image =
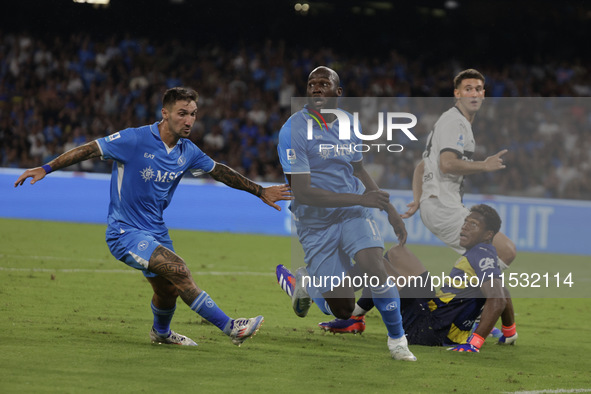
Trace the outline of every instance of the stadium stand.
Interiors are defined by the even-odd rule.
[[[476,65],[453,58],[438,61],[390,48],[374,57],[352,51],[309,45],[290,46],[281,38],[232,42],[180,42],[175,38],[165,41],[127,32],[105,34],[23,31],[13,30],[0,32],[0,166],[25,168],[43,164],[68,149],[132,125],[154,122],[160,115],[159,97],[165,89],[178,85],[192,86],[200,93],[198,119],[191,137],[211,157],[238,169],[254,180],[276,182],[283,180],[276,151],[278,130],[290,114],[290,97],[305,95],[304,77],[315,65],[324,64],[337,69],[342,78],[346,96],[447,97],[453,95],[449,80],[460,69]],[[465,191],[474,193],[581,199],[591,199],[591,113],[574,104],[566,109],[569,116],[558,119],[544,116],[543,111],[532,115],[533,124],[520,124],[516,118],[506,117],[499,133],[477,134],[480,159],[505,147],[511,151],[506,157],[510,165],[507,171],[469,179]],[[518,57],[502,64],[480,60],[476,66],[487,76],[487,97],[588,97],[591,93],[591,73],[588,64],[576,59],[566,63],[557,55],[525,60]],[[413,169],[424,148],[424,142],[392,160],[385,158],[370,158],[369,163],[383,188],[410,189]],[[110,172],[110,163],[95,160],[69,170]],[[493,114],[477,116],[475,130]]]

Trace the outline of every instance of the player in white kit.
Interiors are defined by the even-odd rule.
[[[441,115],[429,136],[423,159],[416,167],[413,177],[413,200],[408,206],[408,211],[401,216],[408,219],[420,208],[421,220],[430,231],[459,254],[463,254],[466,250],[459,245],[460,229],[469,211],[462,203],[464,176],[484,172],[491,172],[505,168],[502,157],[508,150],[502,150],[482,161],[472,161],[472,156],[475,150],[475,142],[471,126],[477,112],[481,107],[485,94],[483,74],[473,69],[468,69],[459,73],[454,79],[454,93],[456,104]],[[515,259],[516,249],[514,244],[505,234],[498,232],[492,241],[497,250],[501,267],[505,268]]]

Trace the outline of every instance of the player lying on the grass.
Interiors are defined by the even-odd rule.
[[[137,128],[129,128],[70,150],[43,166],[27,170],[15,181],[15,187],[23,184],[27,178],[32,177],[31,185],[41,180],[49,173],[86,160],[98,157],[114,160],[113,165],[106,239],[112,255],[126,264],[143,272],[154,291],[151,304],[154,320],[149,336],[153,343],[197,346],[194,340],[170,330],[178,296],[194,311],[227,334],[235,345],[239,345],[257,332],[263,321],[263,317],[231,319],[221,310],[207,293],[198,287],[183,259],[176,254],[163,219],[163,211],[168,205],[184,173],[191,171],[195,176],[206,172],[213,178],[231,187],[249,192],[273,208],[280,210],[275,201],[292,199],[288,185],[273,186],[265,188],[251,181],[225,165],[215,162],[205,154],[188,138],[196,118],[198,94],[193,89],[173,88],[165,92],[162,101],[162,121]]]
[[[512,301],[508,291],[502,287],[496,251],[491,241],[500,228],[501,221],[496,211],[487,205],[481,204],[472,207],[462,227],[460,238],[460,242],[467,251],[455,264],[448,276],[450,280],[436,294],[432,288],[429,273],[418,259],[406,247],[396,246],[398,255],[403,252],[407,257],[392,264],[390,274],[406,278],[396,283],[412,283],[411,278],[421,278],[415,287],[406,286],[400,289],[403,325],[410,344],[434,346],[454,346],[451,350],[463,352],[478,352],[484,341],[493,328],[499,317],[502,321],[502,334],[498,344],[514,344],[517,338]],[[362,332],[365,327],[363,316],[371,307],[371,298],[366,299],[362,298],[365,303],[363,307],[357,306],[358,315],[346,320],[337,320],[318,324],[323,330],[334,332]],[[471,327],[482,311],[480,323],[472,334]]]

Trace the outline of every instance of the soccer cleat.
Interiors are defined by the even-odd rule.
[[[169,344],[189,346],[198,346],[198,344],[191,339],[185,336],[178,334],[171,330],[168,337],[162,337],[158,334],[153,326],[149,335],[152,343],[161,344]]]
[[[295,277],[284,265],[280,264],[276,268],[276,272],[277,280],[282,289],[286,292],[288,296],[292,297],[294,291],[295,283]]]
[[[404,334],[401,338],[394,339],[388,336],[387,344],[390,351],[391,357],[396,360],[409,361],[416,361],[417,359],[414,355],[408,348],[408,343],[407,339]]]
[[[501,338],[503,335],[502,331],[499,329],[495,327],[493,327],[493,328],[488,336],[488,337]]]
[[[491,331],[488,336],[488,337],[501,338],[503,335],[502,331],[499,329],[495,327],[493,327]],[[479,324],[478,322],[474,323],[470,332],[471,334],[475,332]]]
[[[262,324],[264,320],[263,316],[260,315],[254,318],[240,318],[232,320],[231,325],[231,331],[229,335],[231,339],[233,344],[239,346],[247,339],[255,335],[258,331]]]
[[[348,319],[335,319],[329,322],[322,322],[317,325],[323,330],[328,331],[333,333],[353,333],[351,334],[363,333],[365,329],[365,315],[361,316],[352,316]]]
[[[501,345],[514,345],[518,337],[518,333],[517,335],[516,331],[514,335],[510,337],[505,337],[503,334],[499,339],[498,344]]]
[[[303,278],[307,273],[305,267],[299,267],[295,274],[295,284],[292,297],[292,305],[293,309],[297,316],[302,317],[306,316],[310,308],[312,301],[303,283]]]

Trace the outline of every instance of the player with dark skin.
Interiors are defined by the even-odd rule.
[[[164,246],[159,245],[151,256],[147,270],[159,276],[147,278],[154,290],[153,303],[157,308],[164,309],[174,308],[178,296],[189,306],[202,291],[194,280],[186,264],[182,258]],[[198,108],[195,100],[181,100],[162,108],[162,120],[158,125],[158,131],[163,142],[170,148],[174,147],[181,138],[188,138],[195,120]],[[280,211],[282,209],[275,203],[280,200],[292,200],[290,189],[287,185],[276,185],[265,188],[251,181],[226,165],[216,162],[214,168],[209,174],[212,178],[233,188],[246,191],[257,196],[266,204]],[[48,163],[52,171],[58,170],[80,162],[102,156],[97,141],[92,141],[66,152]],[[25,171],[17,180],[14,185],[16,187],[23,184],[27,178],[32,178],[31,185],[46,177],[46,171],[41,167],[36,167]]]
[[[489,280],[487,275],[481,283],[480,290],[486,299],[481,313],[480,322],[474,332],[481,338],[486,338],[494,327],[500,316],[503,327],[514,327],[515,321],[513,304],[508,290],[503,287],[501,279],[496,276]],[[474,210],[467,216],[461,229],[460,238],[460,245],[468,251],[480,244],[492,244],[495,232],[487,227],[486,218],[478,210]],[[421,276],[427,269],[415,255],[406,248],[396,250],[392,248],[388,253],[392,263],[388,268],[390,274],[406,278],[405,283],[410,283],[410,278]],[[459,351],[476,351],[467,344],[457,346],[450,350]],[[501,338],[500,344],[512,344],[516,338],[516,333],[515,336]],[[397,260],[393,260],[391,256],[396,256]],[[401,294],[405,290],[401,289]]]
[[[352,163],[354,171],[353,175],[360,179],[366,189],[365,194],[337,193],[324,189],[312,187],[310,174],[286,174],[286,177],[296,199],[303,204],[321,207],[345,207],[357,205],[372,208],[378,208],[387,212],[389,221],[393,228],[402,246],[406,241],[407,233],[404,224],[395,208],[390,203],[388,193],[381,190],[365,169],[362,161]],[[321,66],[312,71],[308,79],[307,90],[308,106],[319,113],[321,109],[337,109],[337,98],[343,95],[338,74],[330,68]],[[388,276],[385,269],[385,261],[383,257],[383,248],[366,248],[357,252],[354,258],[357,268],[368,275],[379,278],[380,283],[384,283]],[[331,310],[336,317],[346,319],[350,317],[355,305],[355,296],[353,288],[345,287],[338,287],[331,291],[322,294],[329,305]],[[336,114],[324,114],[325,120],[329,123],[335,120]]]
[[[500,317],[504,326],[509,326],[514,324],[514,312],[512,302],[509,293],[502,285],[500,278],[496,277],[491,280],[485,281],[480,288],[486,299],[479,323],[475,333],[484,338],[490,333],[499,317]],[[484,216],[478,212],[472,212],[465,220],[460,233],[460,245],[468,251],[480,243],[492,244],[495,233],[491,230],[487,229]]]

